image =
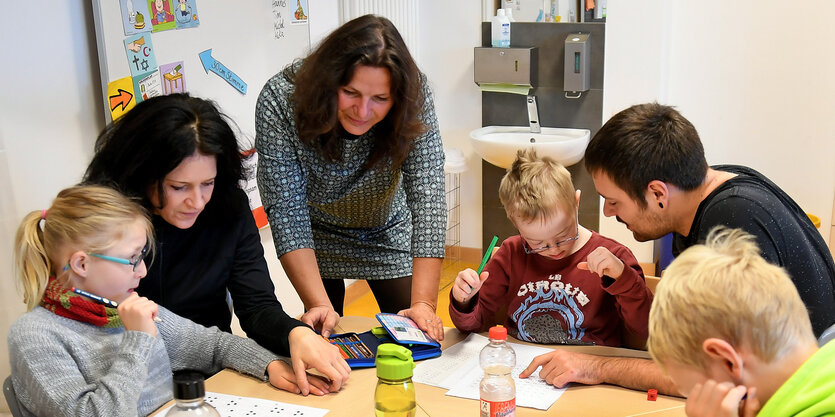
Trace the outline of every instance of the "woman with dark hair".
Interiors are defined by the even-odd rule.
[[[307,58],[293,63],[269,80],[262,90],[256,108],[256,147],[259,153],[258,184],[272,230],[278,257],[306,307],[302,320],[328,335],[342,313],[345,289],[343,279],[366,279],[382,311],[409,316],[435,339],[443,339],[442,320],[435,314],[445,238],[446,218],[443,171],[444,155],[431,93],[425,76],[419,71],[398,31],[388,19],[368,14],[348,22],[329,35]]]
[[[300,391],[305,395],[310,392],[305,369],[315,368],[331,379],[330,390],[338,390],[350,371],[338,349],[314,333],[309,327],[287,315],[275,296],[258,231],[245,194],[240,187],[243,171],[240,149],[235,135],[226,118],[212,102],[184,94],[174,94],[145,100],[103,130],[96,143],[96,152],[85,174],[84,182],[111,186],[138,200],[153,214],[156,254],[136,292],[180,315],[207,327],[215,326],[230,333],[232,313],[226,300],[229,293],[241,327],[249,337],[273,352],[291,357]]]

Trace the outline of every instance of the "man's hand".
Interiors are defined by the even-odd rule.
[[[550,385],[561,388],[572,382],[593,385],[599,384],[604,382],[598,372],[606,358],[557,349],[551,352],[535,357],[527,368],[520,374],[520,378],[527,378],[541,366],[542,368],[539,372],[539,376]]]
[[[649,389],[657,389],[660,394],[680,396],[677,387],[670,378],[666,376],[652,360],[623,357],[609,357],[597,356],[573,352],[566,350],[558,349],[551,352],[535,357],[529,366],[520,374],[520,378],[526,378],[541,366],[540,377],[548,383],[560,388],[572,382],[593,385],[605,383],[636,390],[645,391]]]
[[[339,391],[344,382],[349,378],[350,368],[346,361],[341,357],[338,347],[330,343],[324,338],[315,333],[307,327],[300,326],[294,328],[288,335],[292,367],[295,374],[294,381],[304,396],[314,389],[312,377],[305,371],[312,368],[319,371],[330,379],[329,392]],[[311,386],[307,385],[310,380]]]
[[[710,379],[703,383],[697,384],[692,388],[688,396],[685,408],[686,414],[690,417],[754,417],[761,407],[756,397],[756,389],[743,386],[736,386],[729,382],[719,383]]]
[[[432,307],[424,302],[416,302],[408,309],[399,311],[398,314],[406,316],[412,319],[418,326],[422,330],[428,333],[429,336],[437,341],[441,341],[444,337],[443,324],[441,318],[436,315]]]
[[[325,306],[314,306],[305,312],[300,319],[303,322],[309,325],[321,333],[322,337],[326,338],[329,337],[339,320],[339,316],[335,311],[332,306],[329,305]]]
[[[267,367],[267,374],[270,384],[282,390],[298,394],[307,395],[307,393],[302,393],[297,383],[296,376],[289,364],[279,360],[273,360]],[[320,396],[329,393],[327,382],[319,376],[311,375],[306,375],[306,381],[309,381],[310,387],[309,392]]]

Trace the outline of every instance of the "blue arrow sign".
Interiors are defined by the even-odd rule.
[[[214,59],[211,55],[212,49],[200,52],[199,56],[205,71],[207,72],[211,71],[218,75],[243,94],[246,94],[247,84],[233,72],[220,62]]]

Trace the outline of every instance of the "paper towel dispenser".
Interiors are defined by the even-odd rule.
[[[564,89],[567,92],[581,92],[589,90],[590,86],[590,60],[589,56],[590,48],[590,44],[589,40],[590,34],[586,33],[573,33],[568,35],[565,41]]]
[[[479,85],[496,84],[508,84],[532,87],[536,85],[535,69],[537,65],[537,53],[535,47],[519,48],[505,48],[475,47],[474,52],[474,82]]]

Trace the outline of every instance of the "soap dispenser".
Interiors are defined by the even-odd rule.
[[[568,98],[579,98],[583,91],[588,91],[590,87],[590,33],[572,33],[567,36],[565,43],[564,89]]]
[[[505,9],[498,9],[495,16],[492,18],[491,27],[492,47],[502,47],[506,48],[510,46],[510,21],[505,14]]]

